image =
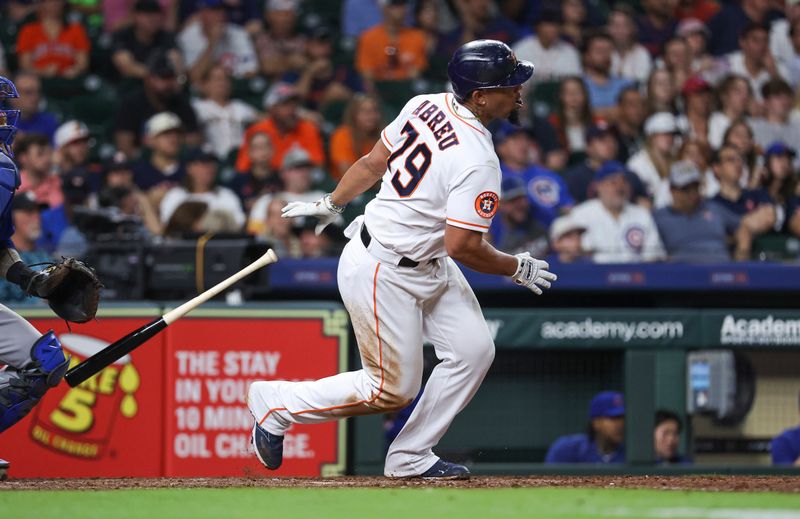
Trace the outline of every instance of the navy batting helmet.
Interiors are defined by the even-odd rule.
[[[501,41],[484,39],[472,41],[463,45],[455,52],[448,65],[448,75],[455,94],[459,100],[463,100],[473,91],[479,89],[500,88],[521,85],[532,76],[534,68],[533,64],[527,61],[517,59],[510,47]]]
[[[7,155],[11,155],[11,147],[17,130],[16,126],[20,116],[20,110],[10,109],[5,107],[5,100],[12,98],[18,98],[19,95],[13,83],[7,78],[0,76],[0,150]]]

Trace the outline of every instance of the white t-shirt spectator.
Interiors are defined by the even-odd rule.
[[[773,142],[778,141],[789,143],[793,147],[800,145],[800,123],[789,120],[786,124],[776,123],[772,123],[763,118],[753,118],[748,121],[753,131],[755,142],[763,149],[768,148]]]
[[[209,145],[214,154],[221,160],[225,159],[232,150],[239,147],[243,141],[244,131],[248,125],[257,119],[258,113],[251,105],[238,100],[231,100],[228,105],[222,106],[211,100],[205,99],[192,99],[192,106],[203,129],[205,143]]]
[[[649,211],[640,206],[627,203],[618,218],[614,218],[605,208],[599,199],[592,199],[578,205],[569,213],[572,219],[586,229],[582,237],[583,248],[593,254],[593,260],[597,263],[627,263],[659,260],[663,258],[665,253],[656,225]]]
[[[224,187],[216,187],[213,191],[205,193],[189,193],[183,186],[178,186],[170,189],[164,196],[160,205],[160,217],[162,222],[166,223],[178,207],[183,203],[187,201],[201,201],[206,203],[210,211],[219,211],[229,213],[240,228],[245,224],[245,215],[239,197],[231,190]]]
[[[649,77],[653,64],[650,54],[642,45],[637,43],[624,56],[619,54],[615,49],[612,54],[612,75],[618,76],[634,80],[644,84]]]
[[[645,148],[642,148],[628,160],[626,166],[638,176],[646,187],[649,196],[653,199],[655,208],[660,208],[670,205],[672,201],[668,179],[661,177],[649,154]]]
[[[722,144],[725,132],[726,132],[732,122],[730,118],[722,112],[713,112],[709,118],[708,131],[708,141],[710,146],[714,149],[718,149]]]
[[[548,48],[544,48],[536,36],[527,36],[513,46],[513,50],[518,59],[530,61],[535,64],[536,70],[532,81],[544,81],[555,80],[563,77],[582,74],[582,68],[579,55],[574,46],[567,42],[561,41],[556,42]]]
[[[252,42],[246,31],[237,25],[228,23],[225,30],[225,34],[215,49],[213,55],[216,62],[231,70],[234,77],[241,77],[256,72],[258,68],[258,60]],[[194,22],[179,33],[177,41],[187,67],[192,68],[208,46],[208,41],[202,31],[200,22]]]
[[[744,60],[744,54],[740,51],[736,51],[726,55],[726,62],[729,73],[740,75],[747,79],[753,92],[754,98],[759,102],[763,101],[761,93],[761,87],[773,77],[763,68],[756,76],[751,75],[745,65]],[[783,63],[776,61],[776,66],[779,76],[786,81],[790,81],[790,75]]]

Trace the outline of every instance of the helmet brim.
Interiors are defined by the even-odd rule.
[[[534,70],[534,66],[531,62],[523,60],[519,60],[517,66],[514,71],[506,80],[502,86],[509,87],[520,85],[527,81],[532,77]]]

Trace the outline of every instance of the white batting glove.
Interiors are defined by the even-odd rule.
[[[558,277],[553,273],[548,271],[550,265],[545,261],[536,259],[531,256],[529,252],[521,253],[515,255],[518,261],[518,267],[516,272],[510,277],[519,285],[525,286],[538,295],[542,295],[542,289],[547,289],[551,287],[551,282],[555,281]]]
[[[313,203],[299,202],[291,202],[282,208],[281,216],[284,218],[305,217],[313,217],[317,218],[319,222],[315,228],[315,234],[320,235],[326,226],[335,221],[344,210],[344,206],[340,206],[333,203],[330,194],[326,194],[325,196]]]

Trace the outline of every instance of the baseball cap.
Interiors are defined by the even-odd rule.
[[[117,152],[109,159],[104,163],[103,171],[105,175],[111,172],[128,170],[132,169],[132,163],[123,152]]]
[[[190,151],[186,159],[186,163],[197,162],[212,162],[216,163],[218,160],[216,156],[208,149],[204,147],[199,147],[201,148],[196,148]]]
[[[796,153],[794,149],[784,143],[780,141],[776,141],[769,145],[769,146],[765,152],[765,157],[769,157],[773,155],[788,155],[791,157],[795,157]]]
[[[620,417],[625,415],[624,399],[622,393],[615,391],[604,391],[594,396],[590,402],[589,411],[590,418],[607,417]]]
[[[136,12],[161,13],[161,7],[157,0],[139,0],[134,4],[133,11]]]
[[[502,179],[501,186],[501,195],[503,200],[511,200],[521,196],[527,196],[527,191],[524,180],[515,176],[506,176]]]
[[[493,142],[495,146],[498,146],[510,137],[519,133],[524,133],[526,130],[507,121],[501,121],[494,130],[492,137]]]
[[[711,92],[713,89],[710,83],[701,77],[696,75],[688,77],[687,79],[682,87],[681,92],[682,96],[687,96],[691,94],[702,92]]]
[[[621,162],[610,160],[603,163],[598,171],[594,174],[594,181],[598,182],[606,179],[614,175],[619,174],[625,174],[626,168]]]
[[[91,193],[89,174],[84,168],[75,168],[62,177],[62,191],[67,201],[72,205],[83,205]]]
[[[555,241],[566,234],[570,232],[578,230],[585,231],[586,227],[579,223],[568,215],[566,215],[555,219],[551,224],[550,231],[550,240]]]
[[[270,109],[276,105],[298,97],[298,94],[295,86],[290,83],[284,82],[278,82],[270,88],[264,98],[264,105],[266,109]]]
[[[592,139],[607,135],[612,131],[611,126],[604,120],[598,120],[591,126],[590,126],[586,132],[586,141],[588,142]]]
[[[644,132],[646,136],[661,133],[674,133],[678,131],[677,123],[674,116],[668,112],[658,112],[649,117],[645,122],[644,127]]]
[[[308,34],[311,40],[330,40],[332,37],[332,32],[331,28],[326,25],[319,24],[309,29]]]
[[[311,167],[315,165],[311,160],[310,156],[307,151],[302,148],[295,146],[288,151],[284,157],[280,168],[283,170],[302,167]]]
[[[154,115],[145,123],[144,133],[145,137],[154,137],[171,130],[179,130],[181,127],[181,120],[177,115],[171,112],[161,112]]]
[[[148,59],[147,64],[148,74],[162,78],[172,78],[178,75],[174,64],[166,52],[160,51],[155,53]]]
[[[12,210],[41,210],[49,207],[45,204],[41,204],[37,202],[34,193],[29,191],[24,192],[18,192],[14,197],[12,201]]]
[[[59,149],[73,142],[84,139],[87,139],[91,136],[87,126],[83,122],[76,120],[70,120],[59,126],[54,135],[54,144],[56,149]]]
[[[669,174],[669,183],[671,187],[682,188],[694,183],[698,183],[702,181],[702,176],[698,168],[692,161],[684,160],[675,162],[671,167]]]
[[[676,35],[684,38],[694,33],[699,32],[703,33],[706,38],[710,37],[710,32],[706,25],[700,20],[696,18],[686,18],[678,24],[676,31]]]

